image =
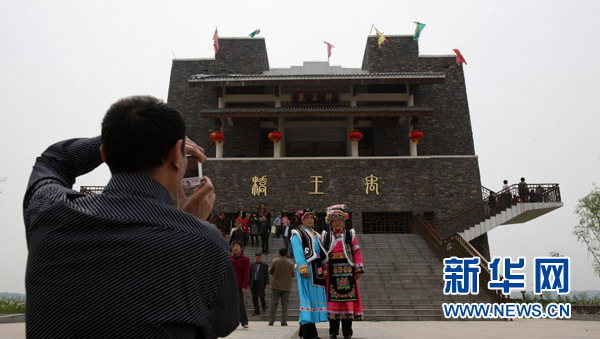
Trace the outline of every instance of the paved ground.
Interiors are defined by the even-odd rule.
[[[374,338],[381,339],[394,338],[506,338],[514,339],[527,338],[600,338],[600,321],[591,321],[536,319],[520,319],[513,321],[472,321],[404,322],[357,322],[353,325],[354,333],[353,339]],[[282,327],[276,323],[274,327],[269,327],[266,322],[250,322],[248,329],[239,328],[226,338],[239,339],[250,339],[275,338],[280,339],[297,338],[298,325],[290,323],[290,326]],[[0,339],[25,338],[25,323],[9,323],[0,325]],[[328,338],[327,323],[319,323],[317,327],[322,338]]]

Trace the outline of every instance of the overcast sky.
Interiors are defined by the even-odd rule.
[[[0,2],[0,216],[0,292],[24,292],[24,278],[27,253],[21,207],[25,186],[35,157],[53,142],[68,138],[99,135],[101,118],[111,103],[124,96],[147,93],[167,100],[172,58],[213,58],[212,38],[216,25],[222,37],[246,36],[258,27],[265,39],[271,67],[287,67],[307,61],[327,61],[325,40],[334,44],[330,64],[357,68],[361,66],[366,40],[373,24],[383,33],[393,35],[413,35],[415,20],[426,24],[419,43],[420,55],[449,55],[458,47],[469,64],[464,69],[476,151],[479,157],[482,185],[498,191],[504,178],[515,184],[523,175],[529,183],[560,183],[564,207],[528,223],[499,227],[489,233],[491,256],[527,256],[527,289],[531,289],[533,256],[547,256],[552,250],[571,258],[572,290],[600,289],[600,278],[594,276],[585,249],[571,233],[577,221],[574,211],[577,200],[591,191],[594,183],[600,184],[600,141],[598,107],[600,72],[600,25],[597,17],[600,7],[599,1],[347,1],[162,1],[104,0],[100,1],[30,0]],[[108,169],[104,166],[79,179],[76,185],[105,185],[109,177]],[[209,147],[208,139],[196,142]]]

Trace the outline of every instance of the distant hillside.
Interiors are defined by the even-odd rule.
[[[4,292],[0,292],[0,297],[16,298],[25,299],[26,295],[25,294],[15,293]]]

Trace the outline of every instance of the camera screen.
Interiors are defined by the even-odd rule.
[[[187,156],[187,166],[186,171],[184,175],[185,178],[194,177],[199,177],[199,170],[198,172],[199,167],[199,163],[197,159],[195,157],[191,156]]]
[[[186,171],[184,174],[184,178],[182,179],[182,183],[184,187],[188,188],[200,186],[202,185],[202,166],[195,157],[191,156],[187,156],[187,166]]]

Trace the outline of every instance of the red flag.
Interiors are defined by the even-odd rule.
[[[458,49],[453,49],[457,56],[456,63],[460,66],[463,62],[466,66],[467,62],[466,61]]]
[[[331,56],[331,49],[335,47],[331,44],[325,41],[322,41],[327,45],[328,55],[328,60]]]
[[[215,53],[218,53],[219,49],[218,35],[218,31],[216,27],[215,32],[213,38],[214,43],[213,44],[215,51]]]

